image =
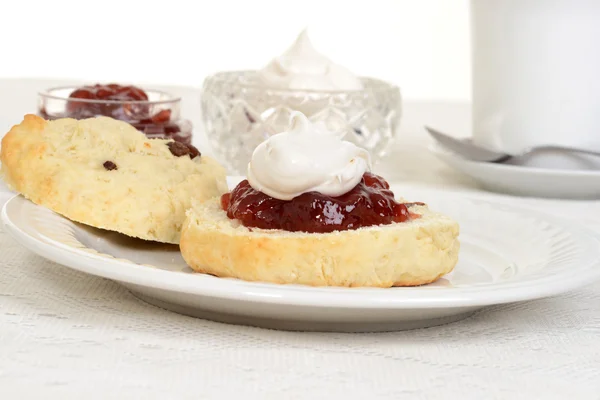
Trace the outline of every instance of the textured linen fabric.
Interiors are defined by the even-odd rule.
[[[144,303],[114,282],[71,270],[48,261],[23,248],[4,232],[0,232],[0,399],[9,399],[352,399],[600,399],[600,283],[593,283],[581,289],[558,297],[510,305],[489,307],[462,322],[432,328],[393,333],[353,334],[285,332],[216,323],[175,314]],[[381,170],[388,170],[394,180],[426,183],[474,196],[536,209],[580,220],[600,231],[600,202],[529,199],[498,195],[479,190],[473,184],[442,165],[426,152],[426,138],[417,133],[402,139],[390,158],[403,168],[384,165]],[[0,196],[0,204],[9,196],[5,193]]]

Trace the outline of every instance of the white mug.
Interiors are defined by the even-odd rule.
[[[580,147],[600,151],[600,0],[471,0],[473,135],[474,142],[492,149],[515,153],[536,145],[553,144]],[[585,164],[575,166],[585,168]]]

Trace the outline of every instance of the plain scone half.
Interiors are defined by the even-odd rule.
[[[225,169],[214,159],[201,155],[193,159],[187,155],[178,157],[169,150],[172,140],[150,139],[128,123],[107,117],[98,117],[81,120],[66,118],[48,121],[34,115],[26,115],[21,123],[14,126],[3,138],[0,156],[1,164],[0,175],[9,187],[34,203],[47,208],[73,221],[150,241],[178,244],[186,210],[190,208],[192,199],[204,200],[224,193],[227,189]],[[112,170],[103,165],[108,161],[114,163]]]
[[[371,287],[416,286],[433,282],[452,271],[457,263],[459,250],[459,226],[457,222],[444,215],[430,211],[427,206],[414,206],[410,208],[411,212],[422,216],[405,222],[327,233],[309,233],[247,228],[238,221],[228,218],[218,199],[212,199],[205,202],[196,202],[187,213],[182,232],[180,247],[184,260],[194,271],[220,277],[235,278],[247,281],[316,286]]]

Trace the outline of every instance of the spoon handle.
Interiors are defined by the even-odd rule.
[[[591,155],[600,157],[600,152],[581,148],[574,148],[566,146],[552,145],[546,145],[542,146],[537,146],[529,150],[531,151],[536,150],[552,150],[565,151],[574,153],[578,153]]]

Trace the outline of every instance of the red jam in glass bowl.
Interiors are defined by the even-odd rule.
[[[106,116],[127,122],[151,138],[158,138],[171,139],[191,145],[192,133],[191,122],[180,119],[180,107],[181,99],[160,91],[152,90],[144,90],[135,86],[127,86],[116,84],[96,84],[77,87],[65,87],[53,88],[39,94],[38,99],[38,114],[47,120],[68,117],[78,119],[90,118],[97,116]]]
[[[247,180],[242,181],[231,193],[224,194],[221,198],[222,207],[230,219],[238,219],[242,225],[252,228],[276,229],[294,232],[323,233],[346,230],[352,230],[369,226],[390,224],[396,222],[403,222],[420,217],[410,212],[408,208],[424,203],[397,203],[387,181],[375,174],[365,173],[360,183],[348,193],[338,197],[332,197],[316,192],[305,193],[288,201],[275,199],[252,188]]]

